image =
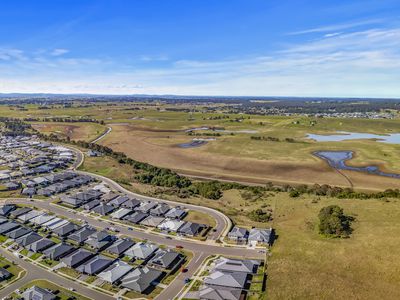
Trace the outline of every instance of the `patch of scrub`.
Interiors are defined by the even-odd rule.
[[[353,151],[318,151],[313,153],[316,156],[328,162],[331,167],[340,170],[346,170],[362,172],[375,175],[400,179],[400,174],[384,172],[380,170],[378,166],[370,165],[371,166],[359,167],[349,166],[345,163],[349,160],[353,158]]]
[[[318,142],[337,142],[350,140],[365,139],[375,140],[379,142],[387,143],[392,144],[400,144],[400,133],[391,134],[383,135],[365,133],[349,132],[344,132],[340,131],[336,134],[330,135],[307,134],[307,138],[312,139]]]

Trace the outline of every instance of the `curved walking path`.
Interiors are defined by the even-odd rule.
[[[107,130],[104,132],[102,134],[92,141],[89,143],[95,143],[102,139],[112,131],[112,128],[111,127],[107,127]]]

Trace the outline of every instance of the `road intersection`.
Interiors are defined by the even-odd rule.
[[[183,247],[184,249],[193,253],[193,257],[188,264],[186,273],[179,273],[176,277],[155,299],[171,300],[180,295],[185,286],[185,279],[193,276],[201,267],[209,256],[214,255],[219,255],[231,257],[265,259],[265,252],[258,249],[252,249],[227,245],[221,242],[231,228],[232,224],[229,218],[219,211],[210,208],[164,200],[137,194],[129,191],[110,179],[99,175],[81,171],[76,172],[90,175],[105,183],[114,189],[141,200],[149,200],[168,203],[169,204],[183,206],[190,210],[194,210],[203,212],[213,217],[216,221],[215,231],[211,232],[209,238],[205,241],[200,241],[182,238],[170,237],[152,232],[132,229],[125,225],[114,222],[112,226],[118,229],[119,234],[137,239],[146,240],[171,247]],[[85,286],[71,281],[47,270],[23,260],[18,260],[19,264],[28,271],[24,278],[20,279],[7,287],[0,292],[0,298],[5,296],[14,290],[32,280],[41,278],[46,279],[64,286],[73,286],[76,291],[87,297],[95,299],[113,299],[113,297],[109,296]],[[34,206],[40,209],[49,211],[59,216],[70,219],[80,219],[90,225],[102,229],[109,228],[111,221],[103,219],[96,218],[90,215],[60,206],[51,202],[55,199],[41,200],[34,200],[26,198],[10,198],[0,201],[4,203],[22,204]],[[72,148],[77,154],[77,159],[71,168],[75,170],[82,164],[84,157],[82,152],[74,148]],[[10,253],[1,248],[1,253],[8,258],[15,259]]]

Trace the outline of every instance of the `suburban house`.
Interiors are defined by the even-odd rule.
[[[98,273],[98,277],[112,284],[119,281],[119,280],[133,269],[133,267],[127,263],[126,263],[122,261],[117,261],[110,266],[99,274]]]
[[[186,222],[184,225],[179,228],[178,233],[188,236],[195,236],[199,234],[205,227],[206,229],[206,225],[195,223],[190,222]]]
[[[121,256],[124,252],[135,244],[132,240],[128,239],[119,239],[112,244],[112,245],[105,249],[105,251],[118,256]]]
[[[114,260],[108,258],[102,255],[96,255],[96,256],[87,261],[76,268],[76,270],[82,273],[90,275],[94,275],[99,273],[105,269],[112,264]]]
[[[45,289],[41,288],[37,286],[32,286],[24,291],[22,294],[23,299],[26,300],[53,300],[57,298],[56,295],[49,291]]]
[[[46,257],[53,260],[58,260],[63,257],[71,253],[77,249],[74,247],[64,243],[59,243],[61,244],[57,244],[43,251],[45,257]]]
[[[274,232],[272,228],[266,229],[264,229],[254,228],[250,230],[248,239],[249,243],[252,242],[254,242],[262,244],[268,244],[268,245],[272,244],[274,236]]]
[[[154,285],[158,283],[158,281],[162,278],[163,272],[153,269],[146,267],[138,267],[121,279],[122,287],[128,288],[137,292],[145,294],[149,292]]]
[[[94,256],[94,254],[84,249],[80,248],[74,252],[62,258],[61,261],[63,263],[67,266],[73,268],[75,268],[80,265],[84,263]]]
[[[228,234],[228,239],[232,241],[234,241],[238,243],[246,243],[248,238],[249,233],[247,229],[236,226],[234,226],[230,232]]]

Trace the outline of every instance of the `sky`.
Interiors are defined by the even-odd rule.
[[[14,0],[0,2],[0,93],[80,93],[103,94],[149,94],[259,96],[384,97],[400,98],[400,0],[347,0],[321,1],[289,0],[98,0],[94,1],[84,0]]]

